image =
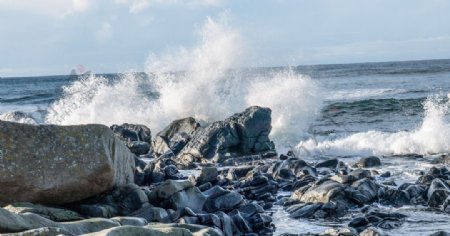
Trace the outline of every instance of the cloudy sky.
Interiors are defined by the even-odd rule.
[[[406,60],[450,58],[450,1],[443,0],[271,0],[94,0],[0,0],[0,76],[13,76],[67,74],[79,64],[97,73],[130,71],[142,71],[146,60],[150,54],[159,54],[181,47],[189,47],[199,41],[198,31],[208,17],[216,17],[226,11],[229,19],[229,25],[239,32],[253,59],[241,66],[266,66]]]

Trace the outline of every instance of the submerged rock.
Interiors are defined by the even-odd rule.
[[[22,124],[0,121],[0,204],[19,202],[62,204],[81,200],[109,190],[116,186],[132,183],[134,179],[134,156],[122,142],[115,137],[113,133],[108,127],[101,125],[81,125],[77,126],[33,125]]]

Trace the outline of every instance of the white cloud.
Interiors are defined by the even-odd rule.
[[[91,5],[89,0],[0,0],[0,11],[15,12],[21,12],[32,13],[38,15],[44,15],[50,17],[62,18],[73,13],[78,12],[83,12],[89,9]]]
[[[102,42],[106,41],[111,38],[113,32],[113,28],[111,24],[107,22],[104,22],[99,30],[96,32],[95,37],[98,42]]]
[[[116,0],[116,3],[126,5],[131,13],[136,13],[149,8],[152,6],[160,5],[175,6],[189,7],[208,6],[217,6],[221,4],[224,0]]]
[[[87,0],[72,0],[72,2],[73,10],[76,11],[82,12],[88,9],[90,5],[90,2]]]

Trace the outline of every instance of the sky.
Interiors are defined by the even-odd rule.
[[[152,54],[161,54],[182,47],[190,47],[200,41],[198,32],[208,17],[215,18],[226,12],[229,26],[238,31],[252,58],[242,67],[367,62],[450,58],[450,1],[446,0],[262,0],[77,0],[0,0],[0,77],[68,74],[73,68],[85,68],[97,73],[107,73],[144,70],[146,59]]]

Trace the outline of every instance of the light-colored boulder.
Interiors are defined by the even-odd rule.
[[[0,121],[0,204],[4,204],[16,202],[24,202],[62,204],[81,200],[117,187],[134,181],[134,156],[122,142],[115,137],[113,133],[108,127],[100,125],[57,126],[53,125],[31,125]]]

